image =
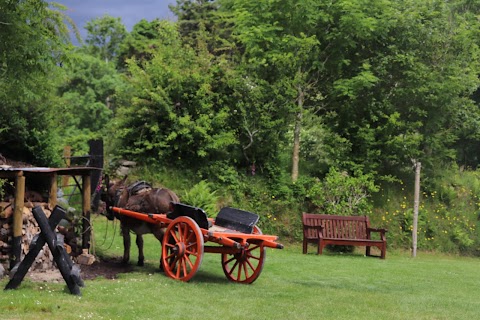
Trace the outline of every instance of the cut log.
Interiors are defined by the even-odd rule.
[[[3,219],[7,219],[11,217],[13,213],[13,206],[9,205],[10,206],[1,207],[1,204],[0,207],[0,218]]]
[[[90,265],[94,263],[95,261],[95,257],[91,254],[87,253],[83,253],[77,257],[76,260],[78,264],[86,265]]]

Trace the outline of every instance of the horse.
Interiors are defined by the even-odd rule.
[[[115,213],[111,209],[112,206],[118,207],[141,213],[166,213],[171,211],[172,203],[179,203],[179,198],[172,190],[165,188],[154,188],[149,184],[143,181],[138,181],[129,185],[126,185],[126,178],[108,184],[108,188],[106,194],[107,218],[110,220],[117,218],[120,222],[122,238],[123,236],[124,251],[122,263],[127,264],[130,259],[130,247],[131,245],[130,232],[136,233],[136,242],[139,252],[137,266],[144,266],[143,239],[144,234],[151,233],[162,243],[165,230],[161,225],[148,223],[131,217]],[[160,263],[160,269],[162,269],[161,261]]]

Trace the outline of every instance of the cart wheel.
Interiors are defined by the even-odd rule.
[[[253,283],[259,276],[263,268],[266,254],[265,248],[261,243],[250,243],[247,248],[242,249],[240,252],[231,254],[222,253],[222,267],[225,275],[230,281],[249,284]],[[257,234],[262,234],[261,230],[256,225],[252,233]]]
[[[196,274],[202,262],[204,247],[204,243],[203,236],[199,227],[193,219],[185,216],[182,216],[175,219],[168,225],[163,239],[162,250],[162,264],[165,274],[169,277],[177,280],[188,281]]]

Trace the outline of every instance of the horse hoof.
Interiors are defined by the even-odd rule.
[[[140,266],[144,266],[144,262],[142,261],[138,261],[137,265]]]

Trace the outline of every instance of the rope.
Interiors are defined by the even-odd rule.
[[[98,245],[98,247],[104,250],[109,250],[113,245],[114,239],[115,241],[117,223],[115,218],[115,220],[112,221],[113,229],[113,236],[111,241],[108,247],[104,248],[102,247],[105,243],[107,238],[109,222],[107,220],[107,225],[106,230],[104,236],[103,242],[102,243]],[[93,225],[91,225],[92,231],[91,235],[91,240],[92,244],[94,244],[94,239],[93,241],[94,236]],[[95,245],[93,245],[93,249],[94,247],[95,249]]]

